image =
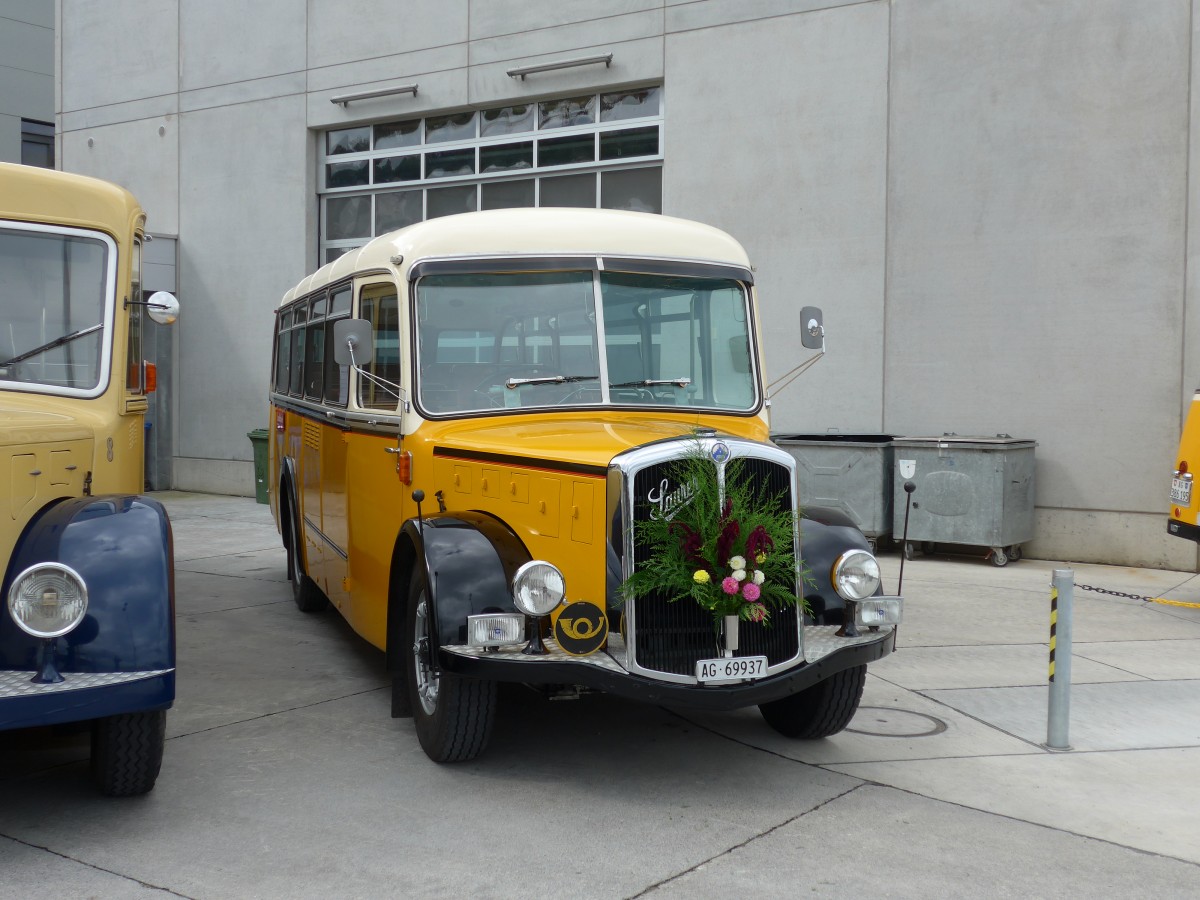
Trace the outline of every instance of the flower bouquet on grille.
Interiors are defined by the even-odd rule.
[[[736,457],[726,465],[723,493],[713,463],[698,446],[669,470],[676,502],[653,511],[650,518],[636,521],[634,543],[651,549],[651,555],[622,585],[622,596],[627,599],[659,594],[671,602],[692,601],[711,613],[718,633],[726,617],[768,624],[773,611],[805,603],[796,595],[796,585],[802,575],[793,550],[796,521],[786,496],[770,496],[765,485],[753,483]]]

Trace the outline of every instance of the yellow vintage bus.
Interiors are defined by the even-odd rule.
[[[91,730],[91,770],[97,786],[108,795],[140,794],[153,788],[162,760],[166,710],[174,700],[175,655],[173,563],[170,526],[161,504],[144,496],[143,421],[156,373],[142,358],[143,311],[161,323],[174,321],[179,306],[168,293],[142,299],[141,265],[145,215],[130,192],[103,181],[25,166],[0,164],[0,486],[0,568],[7,614],[0,616],[0,730],[85,722]]]
[[[1168,532],[1173,535],[1200,542],[1200,523],[1198,519],[1200,504],[1193,492],[1193,482],[1195,471],[1200,465],[1200,390],[1193,397],[1181,436],[1169,497]]]
[[[768,610],[759,600],[766,544],[720,561],[729,571],[705,572],[693,603],[653,590],[632,597],[626,589],[655,557],[636,536],[647,522],[699,509],[699,484],[679,475],[678,462],[700,457],[699,479],[726,498],[761,487],[794,524],[797,505],[793,457],[770,443],[752,265],[739,243],[713,227],[657,215],[601,210],[527,209],[471,213],[431,220],[382,236],[326,265],[287,292],[277,310],[271,378],[270,503],[285,545],[296,604],[306,612],[333,606],[361,636],[387,653],[394,716],[412,716],[422,748],[435,761],[469,760],[485,748],[499,681],[521,682],[556,698],[596,689],[643,701],[726,709],[758,705],[769,723],[785,734],[817,738],[842,729],[858,707],[867,663],[890,652],[901,600],[882,596],[877,564],[863,535],[835,511],[805,510],[803,559],[813,576],[803,583],[794,562],[785,577],[788,591],[807,600],[807,616],[795,605]],[[733,585],[748,604],[723,621],[699,601]],[[791,523],[778,551],[798,557],[798,528]]]

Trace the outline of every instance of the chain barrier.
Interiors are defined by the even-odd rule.
[[[1076,584],[1075,588],[1105,595],[1158,604],[1189,608],[1200,608],[1200,603],[1179,601],[1130,593],[1083,584]]]

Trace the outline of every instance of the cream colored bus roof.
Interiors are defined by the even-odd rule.
[[[533,208],[496,210],[441,217],[382,235],[317,270],[284,295],[280,305],[361,271],[398,269],[391,261],[394,256],[404,257],[398,271],[403,273],[416,261],[436,258],[551,255],[640,257],[712,262],[750,269],[748,257],[739,243],[723,231],[693,221],[646,213],[592,209]]]
[[[119,186],[99,179],[31,166],[0,163],[0,219],[69,225],[80,227],[105,229],[120,237],[141,212],[138,202],[130,192]]]

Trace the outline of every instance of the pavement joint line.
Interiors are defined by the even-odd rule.
[[[625,900],[633,900],[646,896],[659,888],[696,871],[722,857],[731,855],[735,852],[787,826],[860,789],[865,784],[869,783],[860,779],[862,783],[852,786],[846,790],[815,805],[811,808],[801,812],[757,834],[752,835],[739,843],[731,846],[685,869],[646,887],[637,893],[628,896]]]
[[[273,605],[286,604],[293,601],[286,600],[278,600],[227,608],[204,610],[193,612],[177,612],[177,618],[184,617],[192,617],[252,609],[258,609],[268,607]]]
[[[182,894],[169,888],[142,880],[69,855],[45,846],[40,845],[6,834],[0,836],[31,849],[39,850],[96,871],[103,872],[126,881],[131,881],[142,887],[158,891],[187,900],[197,900],[189,895]]]
[[[258,581],[266,583],[283,584],[290,583],[285,579],[259,577],[241,574],[231,573],[219,573],[183,568],[177,565],[176,572],[184,572],[188,574],[209,575],[216,577],[233,578]]]
[[[972,806],[966,803],[929,795],[912,789],[891,785],[843,772],[835,772],[850,777],[861,778],[865,783],[858,788],[869,786],[887,789],[985,815],[1023,824],[1134,852],[1142,856],[1157,859],[1166,859],[1186,864],[1200,870],[1200,863],[1180,857],[1125,844],[1109,839],[1041,822],[1033,821],[993,810]],[[1062,754],[1048,753],[1048,756],[1061,758],[1072,754]],[[991,757],[969,757],[973,758],[993,758]]]
[[[1086,660],[1092,664],[1102,666],[1130,676],[1128,679],[1110,682],[1080,681],[1077,677],[1073,682],[1072,687],[1083,684],[1118,684],[1139,683],[1145,681],[1153,682],[1158,680],[1135,672],[1118,665],[1090,657],[1085,653],[1081,653],[1078,649],[1072,648],[1072,657]]]
[[[200,735],[225,728],[254,722],[280,715],[313,708],[318,706],[372,693],[387,689],[388,685],[384,684],[371,688],[292,707],[267,712],[244,719],[214,725],[193,731],[167,737],[168,741]]]
[[[1048,750],[1036,742],[1008,731],[993,723],[989,722],[970,713],[958,709],[939,699],[921,691],[915,690],[911,692],[939,706],[964,716],[993,731],[1006,735],[1035,749],[1040,752],[1027,755],[1053,755],[1053,752]],[[990,756],[1011,755],[1009,754],[991,754]]]
[[[183,560],[175,560],[177,567],[180,562],[197,562],[215,559],[222,559],[230,557],[236,557],[246,554],[250,554],[283,549],[279,546],[273,545],[266,547],[247,549],[201,557],[193,557]]]

